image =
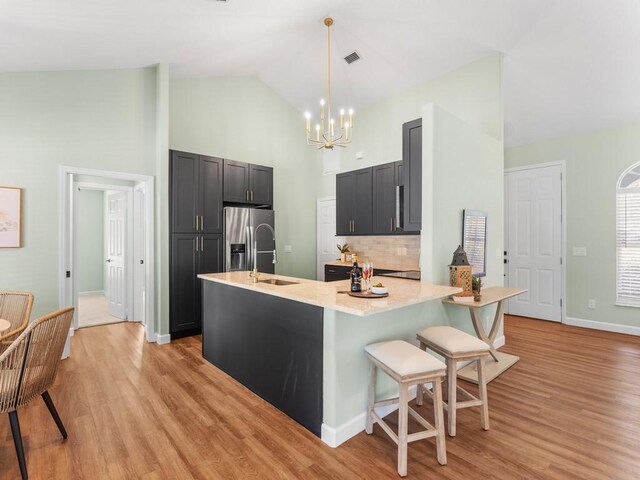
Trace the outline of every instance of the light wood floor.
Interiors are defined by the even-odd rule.
[[[87,294],[78,296],[78,327],[81,328],[123,322],[124,320],[110,315],[108,309],[108,300],[104,294]]]
[[[71,359],[63,361],[52,394],[70,437],[64,443],[40,399],[19,411],[31,479],[244,479],[396,478],[396,451],[391,440],[376,425],[372,437],[362,433],[336,449],[331,449],[307,431],[202,359],[199,337],[178,340],[164,347],[145,343],[140,325],[125,323],[81,330],[74,336]],[[433,441],[420,441],[409,445],[408,478],[451,479],[640,479],[640,338],[583,329],[510,316],[506,321],[507,351],[521,356],[521,361],[489,385],[491,431],[482,432],[477,411],[466,409],[458,412],[458,437],[447,439],[448,466],[437,465]],[[0,479],[17,479],[19,474],[8,421],[0,421]]]

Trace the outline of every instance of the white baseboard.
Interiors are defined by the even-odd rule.
[[[169,334],[157,334],[156,337],[156,341],[158,345],[162,345],[169,344],[171,340],[171,335]]]
[[[589,320],[570,317],[565,317],[564,324],[574,326],[618,333],[640,336],[640,327],[636,326],[625,325]]]
[[[90,291],[78,292],[78,296],[99,295],[97,294],[105,295],[105,291],[104,290],[100,290],[98,291]]]
[[[500,335],[502,336],[496,338],[494,342],[494,348],[499,348],[505,345],[506,341],[506,339],[504,335]]]
[[[332,448],[335,448],[359,433],[365,430],[366,424],[366,411],[365,411],[336,428],[330,427],[323,423],[321,429],[321,440]],[[389,405],[376,409],[376,413],[383,418],[399,408],[397,404],[395,405]],[[409,400],[416,398],[416,385],[409,387]]]

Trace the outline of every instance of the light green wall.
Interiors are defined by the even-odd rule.
[[[23,220],[23,248],[0,251],[1,270],[0,289],[27,290],[35,294],[34,317],[58,309],[58,194],[59,165],[152,175],[156,174],[155,157],[155,136],[156,68],[123,70],[46,72],[0,74],[0,169],[3,185],[24,187]]]
[[[508,168],[564,160],[566,164],[566,245],[567,249],[566,268],[566,310],[567,317],[625,325],[640,326],[640,313],[637,308],[616,306],[615,194],[617,181],[626,168],[640,161],[640,122],[621,127],[607,129],[505,149],[505,167]],[[573,245],[587,247],[587,257],[575,257],[571,254]],[[597,309],[587,309],[587,299],[596,299]]]
[[[430,103],[435,104],[477,129],[501,141],[503,129],[502,98],[502,59],[500,55],[493,55],[472,63],[439,77],[420,84],[383,100],[356,113],[354,120],[353,142],[351,146],[341,151],[341,171],[348,171],[402,159],[402,124],[421,117],[423,106]],[[321,168],[318,174],[322,181],[318,197],[335,195],[335,175],[321,176]],[[364,155],[362,160],[355,160],[356,151]]]
[[[77,237],[78,281],[78,292],[104,291],[104,192],[97,190],[83,190],[77,191],[77,228],[76,233]]]
[[[314,149],[306,145],[303,115],[257,79],[252,77],[173,79],[170,84],[170,148],[274,167],[274,209],[276,213],[276,223],[278,256],[277,273],[311,279],[315,279],[316,237],[316,174],[318,166]],[[283,245],[292,245],[292,253],[284,253]]]

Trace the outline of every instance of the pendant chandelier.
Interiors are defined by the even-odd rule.
[[[326,105],[324,98],[320,102],[320,123],[315,124],[315,132],[311,132],[311,113],[305,112],[306,126],[307,144],[317,146],[319,150],[323,148],[332,149],[336,146],[345,148],[351,142],[353,123],[353,109],[348,109],[348,117],[344,109],[340,109],[339,128],[332,116],[331,103],[331,27],[333,23],[333,18],[324,18],[324,24],[327,28],[327,47],[328,51],[327,60],[327,100]]]

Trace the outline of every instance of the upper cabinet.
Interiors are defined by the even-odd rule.
[[[171,188],[170,193],[171,231],[175,233],[222,233],[222,197],[223,163],[222,159],[208,156],[176,151],[171,151],[170,164],[170,180]]]
[[[372,186],[373,168],[367,168],[336,175],[336,227],[337,235],[369,235],[373,233],[373,207],[372,203],[373,197]]]
[[[403,173],[402,162],[398,161],[373,167],[373,234],[397,234],[404,233],[400,227],[401,201],[400,188],[403,184]]]
[[[421,228],[422,184],[422,119],[418,119],[413,121],[403,124],[403,156],[404,196],[404,223],[403,228],[405,232],[420,232]]]
[[[273,168],[224,159],[224,202],[240,204],[259,205],[273,205]]]

